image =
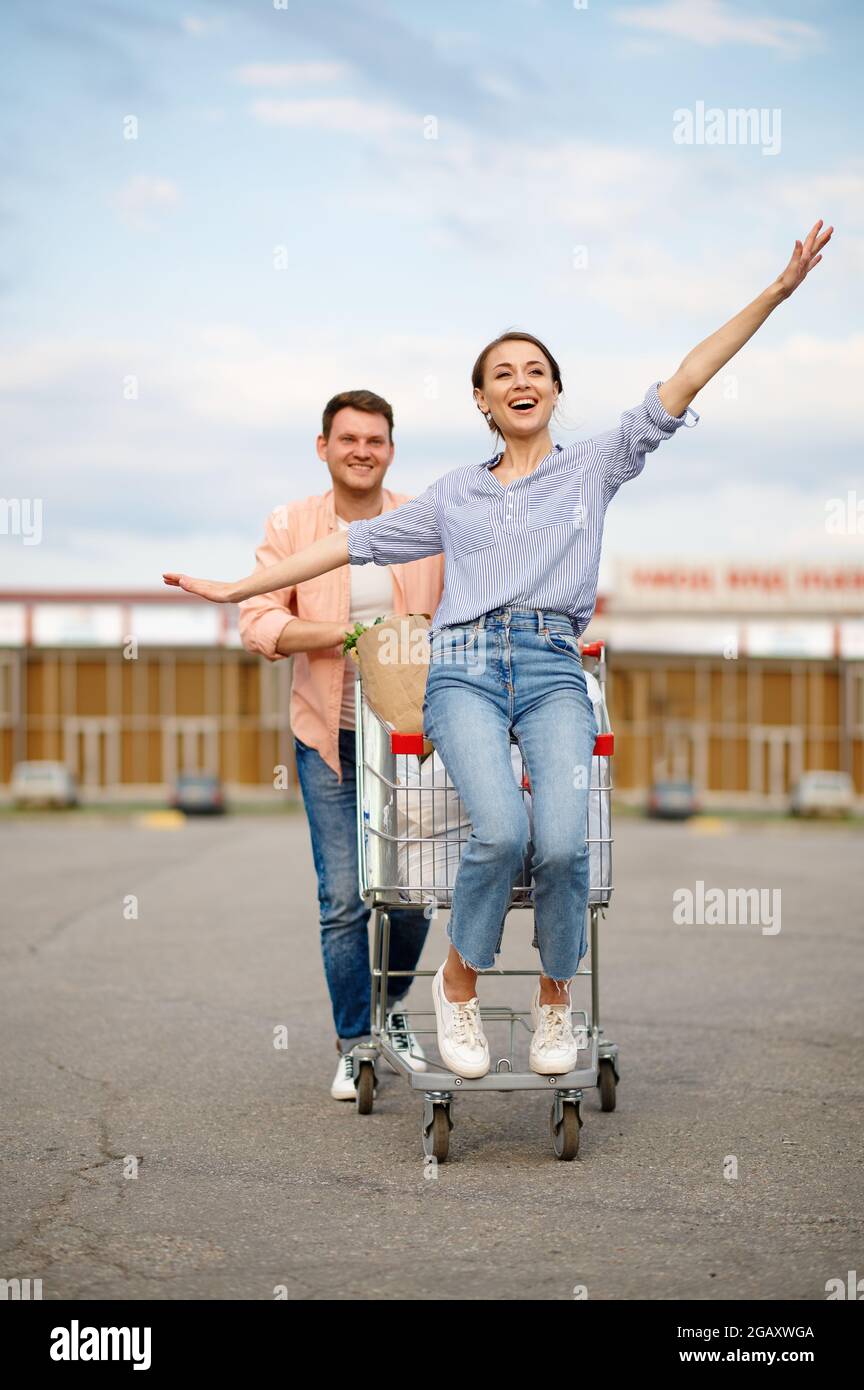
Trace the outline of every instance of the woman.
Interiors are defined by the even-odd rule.
[[[219,583],[166,572],[164,581],[216,602],[234,602],[309,580],[347,563],[399,564],[445,551],[445,589],[430,630],[430,663],[423,711],[425,732],[433,739],[470,816],[472,828],[455,881],[448,927],[449,954],[432,981],[439,1047],[445,1065],[462,1077],[482,1077],[491,1065],[476,992],[477,973],[493,968],[510,899],[528,844],[528,817],[509,762],[511,729],[520,746],[532,785],[535,940],[543,968],[532,1003],[531,1069],[559,1076],[576,1066],[578,1047],[572,1031],[569,986],[585,950],[589,870],[585,835],[589,773],[596,728],[577,643],[594,610],[604,512],[619,486],[642,471],[646,454],[683,425],[695,395],[734,355],[819,261],[834,229],[819,222],[795,248],[786,269],[752,303],[687,355],[672,378],[650,386],[641,404],[623,414],[617,429],[564,448],[553,443],[548,427],[562,390],[561,372],[551,353],[531,334],[512,332],[486,345],[472,373],[475,403],[505,447],[486,463],[454,468],[409,503],[319,540],[299,554],[235,583]]]

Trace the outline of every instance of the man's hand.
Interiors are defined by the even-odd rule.
[[[338,646],[340,656],[343,642],[352,629],[340,623],[323,622],[295,619],[286,623],[278,639],[276,650],[280,655],[288,656],[305,651],[320,651]]]

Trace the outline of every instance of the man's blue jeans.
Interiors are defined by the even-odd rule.
[[[322,954],[337,1034],[343,1053],[371,1036],[370,1008],[371,982],[368,923],[371,912],[360,897],[357,849],[355,739],[354,730],[339,729],[339,743],[342,783],[316,750],[294,737],[298,775],[308,818],[313,857],[317,875]],[[395,970],[414,970],[419,962],[429,928],[429,920],[421,908],[390,910],[389,967]],[[404,996],[413,982],[410,977],[397,977],[390,985],[388,1006]]]
[[[494,969],[514,883],[519,880],[529,843],[529,816],[511,767],[510,729],[520,745],[532,790],[533,833],[530,837],[535,936],[543,974],[561,985],[572,978],[587,947],[587,908],[591,880],[587,829],[588,797],[597,724],[571,619],[564,613],[515,607],[495,609],[475,621],[441,628],[432,638],[423,714],[425,734],[433,741],[463,801],[472,826],[454,883],[447,934],[465,964],[478,971]]]

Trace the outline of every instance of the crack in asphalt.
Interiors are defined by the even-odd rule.
[[[11,1247],[3,1251],[4,1259],[9,1259],[28,1250],[38,1240],[47,1238],[49,1228],[62,1218],[80,1190],[80,1180],[92,1182],[90,1175],[112,1164],[126,1161],[130,1156],[135,1157],[140,1167],[145,1161],[143,1156],[114,1152],[111,1146],[107,1119],[101,1109],[92,1119],[96,1129],[96,1145],[98,1158],[79,1165],[65,1190],[35,1209],[31,1215],[30,1226]],[[106,1090],[103,1105],[107,1106],[123,1099],[112,1082],[106,1078],[90,1076],[45,1055],[43,1059],[48,1065]],[[106,1258],[104,1254],[95,1249],[86,1252],[125,1273],[123,1266]],[[80,1223],[70,1219],[65,1223],[72,1229],[80,1229],[95,1240],[94,1234]],[[118,1202],[125,1198],[122,1184],[114,1194]],[[49,1265],[56,1262],[49,1257]]]

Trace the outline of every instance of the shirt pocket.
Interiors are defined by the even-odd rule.
[[[537,479],[535,484],[529,489],[527,529],[533,531],[555,528],[558,536],[565,537],[569,534],[584,530],[586,525],[586,511],[582,468],[574,472],[547,479]]]
[[[455,557],[465,556],[494,545],[498,538],[492,516],[492,504],[490,499],[464,504],[445,513],[443,520],[447,552]]]

